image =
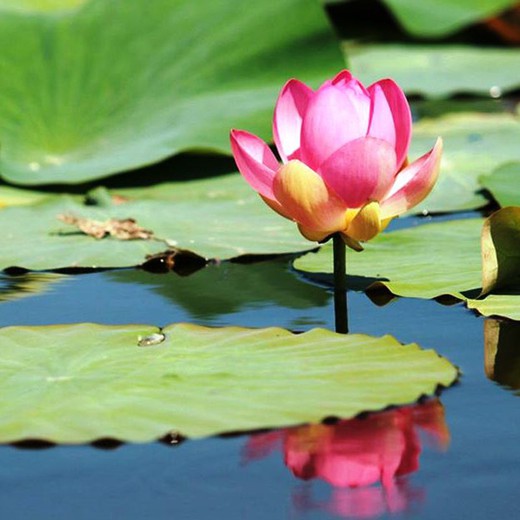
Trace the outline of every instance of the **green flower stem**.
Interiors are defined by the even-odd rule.
[[[333,259],[334,281],[334,299],[335,321],[335,330],[339,333],[348,333],[347,291],[346,282],[346,247],[340,233],[333,234]]]

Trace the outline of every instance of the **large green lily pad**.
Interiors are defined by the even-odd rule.
[[[284,426],[320,420],[327,416],[352,417],[360,412],[413,402],[422,395],[433,393],[439,385],[448,386],[457,379],[457,369],[431,350],[424,351],[414,344],[403,346],[390,336],[377,338],[361,335],[342,335],[319,329],[296,335],[282,329],[208,328],[186,324],[171,325],[162,330],[149,326],[108,326],[80,324],[76,325],[37,327],[8,327],[0,330],[0,442],[9,442],[30,438],[65,443],[87,442],[103,437],[139,442],[149,441],[173,431],[189,437],[200,437],[225,432]]]
[[[321,7],[313,0],[265,0],[246,4],[239,0],[200,0],[196,2],[188,0],[99,0],[42,2],[25,0],[21,9],[7,9],[0,18],[0,139],[2,146],[0,173],[6,179],[17,184],[76,183],[152,163],[185,149],[207,149],[229,152],[228,132],[231,127],[242,127],[269,138],[273,105],[283,83],[292,75],[317,84],[341,67],[342,59]],[[56,8],[77,6],[65,13],[57,13]],[[13,7],[14,3],[3,0],[4,6]]]
[[[520,68],[520,50],[511,48],[478,47],[465,45],[383,44],[359,44],[346,42],[343,47],[351,69],[360,79],[369,84],[383,77],[392,77],[409,94],[419,94],[432,97],[444,97],[459,93],[493,96],[497,96],[516,89],[520,86],[520,78],[517,72]]]
[[[495,200],[503,207],[510,206],[520,206],[520,162],[512,162],[499,167],[489,175],[484,176],[480,178],[480,184],[490,192]]]
[[[429,149],[437,136],[443,136],[445,146],[441,166],[441,173],[438,181],[432,192],[414,211],[445,212],[475,208],[485,205],[488,201],[480,192],[479,176],[492,172],[497,166],[520,159],[520,123],[519,118],[509,114],[475,113],[466,114],[449,114],[439,118],[421,120],[414,127],[410,155],[412,159],[417,157]]]
[[[347,255],[347,275],[366,278],[366,288],[375,282],[384,286],[395,295],[422,298],[432,298],[447,295],[463,298],[462,292],[481,288],[481,263],[480,240],[483,219],[474,218],[422,225],[392,232],[384,233],[365,245],[365,250],[360,253],[348,250]],[[316,253],[311,253],[297,259],[294,263],[295,268],[310,274],[332,274],[332,247],[328,244]]]
[[[206,258],[229,258],[247,254],[275,254],[308,250],[316,246],[300,235],[293,223],[281,217],[268,208],[252,190],[246,189],[243,197],[237,196],[245,184],[238,175],[222,178],[222,190],[213,190],[220,182],[214,179],[207,185],[203,182],[177,183],[179,194],[171,185],[163,190],[171,192],[171,197],[160,200],[148,198],[142,193],[142,198],[118,205],[100,206],[87,206],[67,196],[55,197],[33,206],[7,208],[0,212],[0,225],[3,231],[1,242],[0,269],[15,266],[33,270],[40,270],[70,267],[119,267],[140,265],[147,255],[155,254],[170,248],[186,249]],[[110,237],[96,239],[83,234],[74,227],[58,220],[58,215],[69,215],[99,221],[134,218],[141,227],[154,232],[155,238],[148,240],[121,240]]]
[[[420,38],[429,37],[440,37],[453,33],[467,25],[478,22],[480,20],[491,17],[516,4],[518,0],[392,0],[382,0],[390,8],[402,26],[410,33]]]

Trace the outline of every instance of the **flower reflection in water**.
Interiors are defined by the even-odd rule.
[[[419,466],[419,456],[423,440],[438,449],[446,449],[449,442],[449,433],[445,420],[444,409],[439,400],[434,399],[422,404],[389,410],[361,418],[340,421],[332,425],[318,424],[286,429],[252,436],[244,448],[245,461],[249,461],[265,457],[277,448],[283,449],[285,463],[296,477],[304,480],[319,479],[326,481],[334,488],[330,498],[325,502],[315,500],[310,494],[310,488],[300,489],[294,497],[295,508],[303,510],[323,509],[342,517],[372,518],[388,512],[404,511],[408,505],[421,500],[424,492],[410,487],[406,480],[398,478],[416,471]]]

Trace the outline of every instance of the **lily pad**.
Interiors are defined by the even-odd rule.
[[[520,289],[520,207],[509,207],[501,209],[492,215],[485,221],[482,232],[483,285],[482,290],[483,294],[513,287]]]
[[[412,158],[418,157],[430,148],[437,136],[443,136],[445,147],[441,164],[441,173],[438,181],[432,192],[414,211],[446,212],[479,208],[488,202],[481,192],[479,177],[490,173],[500,165],[520,159],[520,119],[510,114],[489,114],[468,113],[466,114],[449,114],[440,118],[421,120],[415,125],[410,154]]]
[[[520,321],[520,291],[498,294],[489,294],[483,299],[469,299],[466,301],[468,308],[473,309],[485,316],[505,317],[516,321]]]
[[[342,335],[319,329],[296,335],[282,329],[208,328],[186,324],[171,325],[162,330],[149,326],[108,326],[81,324],[77,325],[36,327],[9,327],[0,330],[1,355],[0,360],[0,442],[9,442],[34,438],[61,443],[82,443],[105,437],[137,442],[149,441],[171,432],[191,437],[201,437],[225,432],[284,426],[320,420],[328,416],[351,417],[365,410],[379,410],[388,406],[413,402],[422,395],[433,393],[439,385],[448,386],[456,380],[458,373],[455,367],[431,350],[424,351],[414,344],[404,346],[390,336],[377,338],[361,335]]]
[[[510,206],[520,206],[520,162],[513,162],[499,167],[489,175],[480,178],[480,184],[490,192],[495,200],[503,207]]]
[[[432,38],[445,36],[453,33],[468,25],[493,16],[516,4],[518,0],[391,0],[382,0],[392,11],[402,26],[410,33],[421,38],[428,37]]]
[[[459,93],[490,96],[497,97],[520,87],[520,78],[517,72],[520,68],[520,50],[512,48],[482,47],[462,45],[386,44],[361,44],[345,42],[343,49],[352,71],[363,81],[369,84],[383,77],[392,77],[409,94],[419,94],[431,97],[445,97]],[[423,2],[416,2],[418,6]]]
[[[55,197],[33,206],[7,208],[0,212],[0,225],[2,229],[2,252],[0,269],[15,266],[33,270],[44,270],[68,267],[120,267],[140,265],[148,255],[155,254],[170,248],[186,249],[206,258],[229,258],[247,254],[276,254],[309,250],[316,245],[302,238],[293,223],[279,216],[269,209],[251,189],[244,198],[228,198],[225,189],[213,198],[212,192],[196,182],[198,188],[181,200],[157,200],[145,198],[111,206],[86,206],[67,196]],[[138,226],[153,232],[153,238],[148,240],[121,240],[111,237],[98,239],[85,235],[75,227],[57,220],[60,215],[68,215],[94,220],[98,223],[116,219],[134,219]],[[178,183],[179,193],[189,193],[193,186],[189,183]],[[245,184],[237,174],[231,183]]]
[[[142,0],[26,1],[15,9],[15,3],[3,1],[5,10],[0,18],[0,136],[2,147],[0,170],[3,177],[16,184],[77,183],[149,164],[186,149],[202,149],[229,152],[228,131],[233,126],[246,128],[265,137],[270,135],[272,108],[280,88],[288,78],[294,76],[317,84],[341,67],[342,61],[335,39],[319,4],[312,0],[267,0],[245,4],[239,0],[198,0]],[[76,6],[62,15],[54,9]]]
[[[347,250],[347,275],[366,278],[366,289],[374,284],[384,286],[395,295],[420,298],[432,298],[449,295],[464,299],[462,292],[479,289],[481,285],[481,262],[480,239],[483,219],[474,218],[420,225],[416,227],[384,233],[366,244],[363,253]],[[294,263],[295,268],[311,275],[321,274],[320,278],[332,282],[332,246],[328,245],[316,253],[311,253],[297,259]]]
[[[21,11],[27,11],[31,12],[36,11],[62,11],[72,9],[83,5],[87,0],[0,0],[0,11],[4,10]]]

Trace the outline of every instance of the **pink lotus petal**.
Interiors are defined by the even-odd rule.
[[[333,189],[349,208],[358,208],[370,200],[379,200],[388,190],[392,184],[396,168],[396,160],[394,148],[384,140],[369,137],[364,137],[348,142],[333,154],[323,163],[318,172],[323,178],[328,186]]]
[[[232,130],[230,135],[231,145],[235,161],[240,172],[253,189],[265,197],[269,199],[275,200],[272,187],[274,176],[279,167],[279,163],[272,152],[266,144],[258,137],[245,131],[237,130]]]
[[[401,88],[391,79],[385,79],[371,85],[368,89],[372,100],[368,135],[374,137],[386,140],[395,147],[397,159],[397,169],[401,168],[406,158],[411,138],[411,133],[412,121],[410,108],[407,100]]]
[[[302,122],[303,116],[307,108],[309,101],[314,93],[310,88],[298,80],[291,79],[283,88],[279,96],[274,110],[273,127],[273,134],[275,143],[282,159],[285,163],[289,160],[299,158],[300,140]]]
[[[297,160],[293,160],[280,168],[275,176],[273,184],[273,191],[276,199],[280,204],[285,212],[294,220],[309,230],[326,232],[330,234],[336,231],[342,231],[346,226],[346,208],[343,202],[333,193],[329,190],[320,176],[303,163]]]
[[[334,85],[345,84],[351,81],[353,78],[352,74],[347,70],[346,69],[341,71],[330,81]]]
[[[367,132],[370,109],[370,98],[362,92],[357,81],[353,80],[349,82],[340,81],[337,85],[330,83],[324,84],[314,95],[310,101],[303,119],[301,138],[300,156],[302,161],[316,171],[328,157],[346,143],[360,137],[365,136]]]
[[[441,138],[438,138],[434,148],[405,168],[399,172],[392,187],[381,202],[381,217],[383,219],[399,215],[421,202],[431,191],[438,177],[443,145]]]

